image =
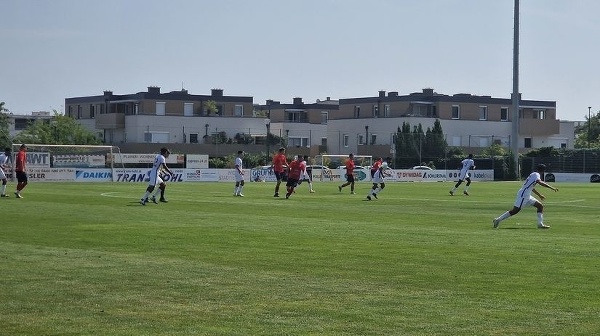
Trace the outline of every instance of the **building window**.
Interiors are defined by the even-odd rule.
[[[561,143],[560,146],[561,149],[566,149],[567,148],[567,144],[565,143]]]
[[[377,144],[376,143],[377,135],[375,134],[371,134],[370,144],[373,145]]]
[[[104,104],[99,105],[100,107],[100,114],[104,114],[105,113],[104,108]]]
[[[321,140],[321,146],[322,146],[326,147],[327,145],[327,137],[322,137]]]
[[[349,136],[346,134],[344,134],[343,137],[343,146],[345,147],[349,147]]]
[[[306,122],[306,112],[304,111],[289,111],[290,110],[286,111],[286,113],[287,116],[286,121],[291,122]]]
[[[244,116],[243,115],[243,105],[235,105],[234,110],[234,115],[240,117]]]
[[[457,105],[453,105],[452,108],[452,119],[460,119],[460,106]]]
[[[545,119],[545,110],[534,110],[533,113],[533,118],[535,119],[539,119],[541,120]]]
[[[72,106],[68,106],[68,115],[69,117],[73,117],[73,115]]]
[[[486,106],[480,106],[479,109],[479,120],[487,120],[488,118],[488,107]]]
[[[433,105],[431,105],[431,117],[436,118],[437,118],[437,106]]]
[[[372,108],[372,114],[373,118],[378,118],[379,116],[379,109],[378,105],[373,105]]]
[[[524,138],[524,147],[527,148],[532,148],[532,138]]]
[[[93,119],[95,118],[95,106],[92,104],[90,104],[90,118]]]
[[[354,109],[354,118],[360,118],[360,106],[355,106]]]
[[[194,133],[190,134],[190,139],[189,139],[190,141],[188,142],[193,143],[198,143],[198,134]]]
[[[361,134],[359,134],[358,137],[358,143],[359,145],[363,145],[364,143],[364,136]]]
[[[391,105],[387,104],[385,105],[384,106],[384,117],[389,117],[390,115],[390,106]]]
[[[166,114],[166,102],[156,102],[156,115],[163,116]]]
[[[77,119],[81,119],[82,117],[82,107],[79,105],[78,104],[77,111]]]
[[[321,124],[327,124],[328,122],[328,111],[322,111],[321,114]]]
[[[193,116],[193,109],[194,103],[184,103],[184,116]]]
[[[500,120],[503,121],[508,121],[509,109],[508,107],[501,107],[500,114]]]
[[[308,138],[295,137],[291,137],[289,138],[288,139],[288,146],[299,147],[308,147]]]

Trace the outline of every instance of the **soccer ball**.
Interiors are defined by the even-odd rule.
[[[383,162],[381,166],[382,169],[386,169],[388,168],[388,164],[387,162]]]

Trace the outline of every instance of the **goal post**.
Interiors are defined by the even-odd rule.
[[[334,170],[345,169],[345,165],[348,155],[338,155],[322,154],[315,157],[315,161],[322,167],[328,167]],[[373,157],[370,155],[356,155],[355,153],[354,158],[355,165],[359,168],[354,172],[357,173],[357,170],[364,170],[366,174],[366,180],[370,180],[371,178],[369,170],[373,163]],[[324,181],[323,177],[325,174],[321,173],[319,180]]]
[[[87,168],[108,170],[113,177],[116,169],[124,169],[123,160],[119,146],[105,145],[65,145],[43,144],[32,144],[26,143],[27,149],[27,161],[26,166],[28,173],[33,174],[48,171],[52,169],[56,170],[61,168],[68,169]],[[13,153],[11,165],[13,173],[15,168],[15,157],[22,144],[17,144],[13,143],[11,147]],[[15,174],[12,174],[12,180],[15,181]],[[52,173],[57,173],[53,170]]]

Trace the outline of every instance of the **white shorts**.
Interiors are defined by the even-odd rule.
[[[3,170],[1,168],[0,170],[0,179],[3,180],[7,178]]]
[[[463,172],[465,173],[460,173],[459,176],[459,180],[465,180],[466,178],[470,178],[470,173],[468,172]]]
[[[514,206],[518,208],[523,208],[527,206],[530,206],[540,201],[534,197],[530,194],[529,194],[522,196],[520,194],[518,191]]]
[[[244,180],[244,175],[241,175],[237,170],[236,168],[235,175],[235,180],[236,182],[240,182]]]
[[[150,175],[149,185],[151,186],[155,186],[164,182],[162,178],[158,175],[160,174],[156,174],[151,176]]]

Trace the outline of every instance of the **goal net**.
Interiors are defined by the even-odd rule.
[[[315,160],[322,170],[320,175],[318,169],[313,168],[313,178],[316,180],[323,181],[334,180],[338,175],[343,181],[345,178],[345,164],[348,158],[348,155],[333,155],[323,154],[315,157]],[[373,161],[372,155],[354,155],[354,162],[356,166],[354,173],[356,181],[371,181],[370,171]]]
[[[26,168],[29,179],[39,181],[111,181],[116,169],[123,169],[124,167],[119,147],[115,146],[101,145],[59,145],[37,144],[26,144],[27,148],[26,161]],[[15,166],[15,157],[20,148],[21,144],[12,144],[12,160],[11,165],[13,173]],[[15,179],[15,174],[11,174],[13,182]]]

